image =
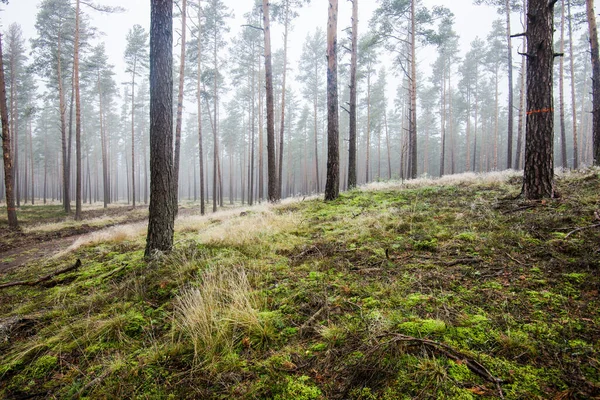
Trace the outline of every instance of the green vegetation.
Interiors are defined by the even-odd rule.
[[[330,203],[314,200],[257,208],[250,212],[228,211],[203,218],[187,217],[178,223],[175,252],[149,263],[143,261],[144,237],[89,242],[59,259],[47,259],[0,275],[0,283],[33,279],[82,259],[83,267],[35,287],[13,287],[0,290],[0,397],[92,398],[321,399],[470,399],[499,397],[500,387],[505,399],[590,398],[600,395],[600,365],[599,228],[567,234],[576,228],[594,224],[594,211],[599,208],[600,178],[595,170],[558,179],[559,200],[534,203],[512,200],[521,190],[518,179],[501,182],[467,181],[398,188],[381,186],[378,190],[349,192]],[[471,369],[472,361],[480,364],[501,382],[496,385]],[[438,347],[415,341],[397,340],[406,336],[433,341]]]

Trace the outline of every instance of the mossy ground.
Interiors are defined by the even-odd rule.
[[[58,277],[41,287],[15,287],[0,291],[0,397],[86,398],[247,398],[302,399],[346,398],[355,399],[469,399],[499,396],[498,387],[469,370],[466,360],[454,360],[431,347],[394,341],[395,333],[430,339],[448,346],[485,366],[501,382],[502,393],[506,399],[591,398],[600,396],[600,282],[599,271],[600,229],[594,228],[566,235],[575,228],[596,224],[593,212],[599,208],[600,178],[596,170],[558,179],[560,199],[533,203],[510,199],[520,192],[518,178],[501,183],[459,183],[454,185],[348,192],[329,204],[316,200],[293,203],[225,218],[213,217],[197,229],[189,226],[176,232],[176,251],[149,264],[143,260],[143,239],[83,247],[63,259],[46,261],[0,276],[0,283],[35,277],[81,259],[84,265],[77,271]],[[189,333],[177,323],[177,299],[190,287],[199,287],[205,270],[213,268],[244,268],[261,306],[257,311],[257,326],[230,321],[231,346],[218,347],[210,355],[193,346]]]

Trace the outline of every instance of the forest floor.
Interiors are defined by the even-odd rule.
[[[85,234],[54,257],[31,258],[25,267],[0,270],[0,398],[43,398],[364,399],[579,399],[600,398],[600,220],[600,170],[590,170],[556,177],[560,199],[534,202],[514,198],[520,193],[520,178],[514,173],[476,176],[469,174],[441,179],[375,184],[343,194],[338,200],[326,203],[319,199],[232,209],[202,217],[187,210],[176,221],[175,250],[148,263],[143,259],[145,223],[122,224],[144,218],[143,211],[126,212],[108,228]],[[56,221],[57,225],[38,225],[33,211],[24,235],[57,235],[46,244],[56,250],[64,237],[60,232],[94,222]],[[18,239],[3,240],[3,246],[18,248]],[[1,288],[3,284],[20,281],[21,285]]]

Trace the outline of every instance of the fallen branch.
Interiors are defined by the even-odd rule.
[[[455,266],[461,264],[469,265],[470,264],[476,264],[481,262],[481,259],[477,258],[467,258],[463,259],[459,259],[447,262],[446,262],[442,265],[450,267]]]
[[[391,336],[393,337],[389,343],[407,342],[408,343],[424,345],[444,355],[448,358],[458,363],[464,363],[472,372],[489,382],[495,384],[500,398],[504,399],[503,391],[500,385],[503,381],[490,373],[485,366],[445,344],[427,339],[413,337],[400,334],[389,333],[378,336],[379,338]]]
[[[327,304],[323,306],[305,322],[300,328],[300,335],[302,335],[305,330],[312,325],[312,324],[327,308]]]
[[[564,238],[565,239],[566,239],[573,234],[577,232],[581,231],[598,227],[600,227],[600,224],[595,224],[593,225],[592,225],[575,229],[568,233]]]
[[[37,280],[33,281],[18,281],[6,283],[0,285],[0,290],[8,287],[21,286],[35,286],[43,282],[45,282],[59,275],[78,269],[82,264],[78,258],[74,265],[70,266],[47,275],[42,277]]]

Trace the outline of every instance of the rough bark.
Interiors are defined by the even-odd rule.
[[[284,143],[285,121],[285,107],[286,89],[288,44],[289,24],[289,0],[285,0],[284,43],[284,48],[283,71],[282,84],[281,107],[280,130],[278,173],[277,177],[278,185],[277,190],[278,188],[277,197],[279,201],[282,197],[283,177],[283,161]]]
[[[80,96],[79,73],[79,59],[80,15],[80,4],[79,0],[76,0],[75,25],[74,61],[73,72],[75,95],[75,113],[76,133],[75,138],[76,146],[76,203],[75,220],[81,220],[82,202],[82,165],[81,142],[81,109]]]
[[[593,165],[600,165],[600,58],[599,51],[598,34],[594,8],[593,0],[586,0],[586,8],[590,41],[592,70],[593,92],[593,120],[592,124],[593,140]]]
[[[147,240],[145,254],[147,258],[152,256],[156,251],[167,252],[171,250],[173,245],[174,225],[174,211],[171,193],[173,174],[173,129],[172,122],[173,106],[172,46],[173,42],[172,23],[173,0],[151,0],[150,57],[150,146],[151,155],[150,168],[151,172],[149,218]]]
[[[553,15],[554,3],[547,0],[531,0],[528,5],[527,52],[528,61],[527,66],[527,111],[525,162],[523,192],[527,199],[538,199],[550,197],[554,197],[553,144],[554,112],[553,107],[553,61],[554,57],[553,44]]]
[[[202,131],[202,102],[201,95],[202,73],[202,66],[201,62],[202,58],[202,45],[201,34],[202,24],[201,19],[202,15],[201,0],[198,0],[198,12],[197,16],[198,22],[197,51],[197,104],[198,133],[199,149],[199,164],[200,186],[200,205],[201,215],[205,215],[205,199],[204,176],[203,140]]]
[[[174,207],[176,215],[178,211],[178,200],[179,180],[180,158],[181,135],[182,125],[182,117],[183,103],[184,87],[185,65],[186,41],[186,33],[187,29],[186,25],[187,11],[187,0],[182,0],[181,8],[182,12],[181,35],[181,47],[179,73],[179,83],[177,105],[177,110],[175,136],[174,163],[173,188],[172,190]]]
[[[277,175],[275,159],[275,145],[274,122],[274,105],[273,82],[270,23],[269,10],[269,0],[263,0],[263,14],[264,36],[265,69],[266,85],[267,125],[267,144],[268,194],[268,200],[271,202],[277,202]]]
[[[352,35],[350,85],[350,106],[349,135],[349,149],[348,172],[348,189],[352,189],[356,187],[357,183],[357,175],[356,164],[357,152],[356,148],[357,130],[357,53],[358,31],[358,0],[352,0],[353,5],[352,18]]]
[[[62,74],[62,66],[61,57],[62,57],[61,46],[62,42],[60,34],[58,37],[57,50],[57,77],[59,93],[59,109],[60,119],[61,139],[62,161],[62,186],[63,191],[62,195],[63,199],[63,206],[66,213],[71,213],[70,198],[70,171],[67,151],[66,120],[66,106],[64,88]]]
[[[416,15],[415,4],[417,0],[411,0],[411,41],[410,45],[411,61],[410,94],[409,127],[409,177],[412,179],[416,179],[417,175],[417,84],[416,61]]]
[[[328,61],[327,82],[328,135],[328,143],[327,176],[325,190],[325,200],[330,201],[335,200],[339,195],[339,126],[338,103],[337,62],[337,30],[338,8],[338,0],[329,0],[328,24],[327,33],[327,57]]]
[[[513,72],[512,49],[511,26],[511,15],[510,0],[505,0],[506,14],[507,33],[508,67],[508,123],[507,146],[507,169],[511,169],[513,165],[512,161],[513,147],[513,126],[514,114],[513,103],[514,99],[513,94]]]
[[[564,87],[564,57],[561,56],[559,63],[559,114],[561,157],[561,167],[564,169],[568,168],[566,137],[565,114]],[[560,43],[560,53],[564,55],[565,13],[565,1],[561,0],[561,20]]]
[[[0,115],[2,126],[2,146],[3,152],[4,174],[5,193],[6,199],[8,224],[10,229],[19,229],[16,211],[13,178],[13,163],[10,130],[9,125],[8,110],[6,96],[6,86],[5,82],[4,69],[2,45],[2,39],[0,35]]]
[[[575,78],[574,59],[573,48],[573,31],[572,24],[571,1],[567,1],[568,19],[568,33],[569,47],[570,69],[571,93],[572,112],[573,114],[572,118],[573,138],[573,168],[575,169],[579,168],[579,158],[577,122],[577,109],[575,91],[575,87],[576,83]]]

